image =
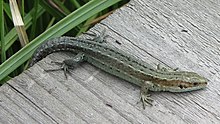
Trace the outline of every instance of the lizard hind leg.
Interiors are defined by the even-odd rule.
[[[105,34],[106,30],[105,27],[99,34],[95,34],[97,33],[90,31],[93,33],[83,33],[93,37],[92,39],[85,39],[88,40],[100,43],[106,43],[106,38],[109,36]]]
[[[67,80],[67,73],[71,73],[69,71],[69,69],[73,69],[80,63],[84,60],[84,55],[85,57],[84,53],[80,52],[77,54],[77,55],[70,59],[66,59],[62,62],[51,61],[53,62],[51,63],[54,63],[62,67],[58,68],[59,69],[53,69],[43,70],[46,72],[54,71],[63,70],[64,72],[65,77]]]
[[[93,37],[92,39],[85,39],[87,40],[96,42],[101,43],[107,43],[107,38],[111,38],[115,39],[109,35],[106,34],[106,29],[104,28],[99,34],[95,34],[97,33],[90,31],[93,33],[83,33]],[[122,44],[118,41],[116,40],[115,40],[116,43],[120,45]]]
[[[163,67],[159,64],[158,63],[157,68],[158,70],[168,72],[177,71],[178,69],[179,68],[169,69],[165,67]]]

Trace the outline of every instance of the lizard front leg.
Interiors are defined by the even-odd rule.
[[[43,70],[47,72],[52,71],[54,71],[63,70],[64,72],[65,77],[67,78],[67,73],[66,75],[67,71],[69,74],[69,69],[73,69],[80,63],[84,60],[84,55],[85,57],[84,53],[80,52],[78,54],[71,59],[67,59],[62,62],[53,62],[53,61],[51,62],[61,66],[62,67],[57,69]]]

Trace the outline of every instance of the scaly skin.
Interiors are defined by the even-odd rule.
[[[118,49],[108,46],[109,45],[99,40],[105,38],[97,38],[96,36],[94,41],[90,40],[68,37],[59,37],[61,38],[56,38],[49,40],[40,46],[36,51],[30,64],[31,67],[35,63],[48,55],[48,54],[59,51],[70,51],[78,55],[71,59],[65,60],[61,63],[57,63],[62,65],[62,69],[64,69],[65,75],[69,68],[74,68],[79,62],[86,61],[99,68],[111,74],[142,87],[141,90],[141,99],[144,104],[144,109],[147,104],[151,104],[152,100],[149,95],[148,91],[161,91],[180,92],[184,92],[196,90],[201,89],[206,87],[207,83],[207,79],[193,72],[179,71],[168,71],[165,69],[159,69],[161,68],[155,69],[150,65],[143,61],[139,60],[131,55],[128,54]]]

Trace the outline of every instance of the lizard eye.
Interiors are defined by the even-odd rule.
[[[179,85],[179,86],[182,90],[183,86],[183,85]]]
[[[198,83],[193,83],[194,86],[198,85]]]

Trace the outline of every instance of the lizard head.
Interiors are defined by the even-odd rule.
[[[174,92],[184,92],[196,90],[202,89],[206,87],[207,85],[208,80],[205,78],[201,76],[196,73],[192,72],[180,72],[178,73],[174,73],[167,78],[163,79],[162,80],[158,79],[156,84],[155,87],[160,87],[159,91],[160,90]]]

